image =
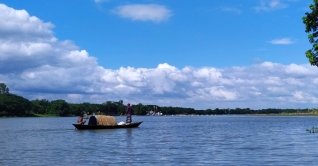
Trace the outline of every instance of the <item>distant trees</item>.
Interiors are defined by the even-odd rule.
[[[32,106],[31,109],[33,112],[33,113],[38,114],[45,114],[48,110],[48,109],[50,102],[48,100],[44,99],[40,100],[36,99],[37,100],[32,100],[31,103]]]
[[[25,116],[29,114],[31,109],[31,105],[30,101],[20,96],[14,94],[10,94],[9,92],[9,88],[4,83],[0,83],[0,116]]]
[[[9,94],[0,94],[0,116],[26,116],[30,115],[31,109],[31,102],[28,100],[20,96],[13,94],[7,93]]]
[[[143,106],[140,102],[139,104],[135,105],[132,106],[133,112],[133,114],[142,115],[146,115],[148,110],[150,109],[146,106],[144,104]]]
[[[1,83],[0,84],[0,94],[9,94],[9,88],[5,85],[7,84]]]
[[[305,32],[310,34],[308,36],[309,41],[312,45],[312,48],[306,51],[306,57],[308,58],[311,65],[315,65],[318,66],[318,39],[317,41],[318,33],[317,29],[318,27],[318,0],[313,0],[313,4],[310,4],[309,7],[311,11],[310,13],[306,12],[304,17],[302,18],[303,22],[305,25]]]
[[[68,103],[64,100],[54,100],[53,102],[52,100],[49,108],[49,113],[61,116],[68,116],[70,112],[70,108]]]

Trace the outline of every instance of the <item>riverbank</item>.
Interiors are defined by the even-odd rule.
[[[318,116],[318,113],[283,113],[275,114],[269,113],[271,114],[217,114],[201,115],[197,114],[199,115],[194,114],[188,115],[184,114],[168,115],[162,115],[165,116],[212,116],[229,115],[238,115],[255,116]],[[18,117],[77,117],[74,115],[65,116],[61,116],[54,114],[27,114],[29,115],[21,116],[6,116],[0,117],[0,118],[4,118],[9,117],[7,118]],[[146,115],[132,115],[135,116],[148,116]]]
[[[277,114],[250,114],[248,115],[255,116],[318,116],[318,113],[281,113]]]
[[[14,118],[29,117],[75,117],[73,116],[61,116],[54,114],[28,114],[24,116],[1,116],[0,118]]]

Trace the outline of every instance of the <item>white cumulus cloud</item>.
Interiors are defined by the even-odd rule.
[[[30,16],[26,11],[13,9],[0,3],[1,22],[0,31],[0,82],[4,83],[10,88],[10,92],[20,95],[29,99],[46,99],[50,100],[63,99],[68,102],[77,103],[81,102],[102,103],[106,101],[121,101],[133,103],[154,104],[161,106],[171,106],[190,107],[198,109],[219,108],[251,108],[255,109],[262,108],[288,108],[313,107],[318,104],[318,94],[316,90],[318,83],[318,69],[309,65],[293,64],[286,65],[270,62],[264,62],[249,66],[235,66],[226,68],[204,67],[197,68],[189,66],[179,68],[167,63],[162,63],[153,68],[122,67],[118,69],[108,69],[98,65],[97,59],[91,56],[88,51],[79,49],[72,41],[60,41],[53,36],[53,24],[44,22],[34,16]]]

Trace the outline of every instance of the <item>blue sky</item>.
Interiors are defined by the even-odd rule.
[[[126,1],[110,0],[70,0],[66,1],[58,0],[51,1],[33,0],[28,1],[8,0],[0,0],[1,7],[0,26],[0,82],[4,82],[13,92],[32,100],[44,98],[49,100],[64,99],[69,102],[84,102],[101,103],[107,101],[117,101],[122,99],[126,102],[172,106],[191,107],[199,109],[216,108],[234,108],[238,107],[261,108],[275,107],[284,108],[314,108],[318,102],[317,94],[311,90],[317,87],[317,68],[309,65],[304,53],[310,46],[302,19],[311,1],[303,0],[237,0],[215,1],[206,0],[194,1],[147,0]]]

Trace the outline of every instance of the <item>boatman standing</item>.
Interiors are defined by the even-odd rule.
[[[132,106],[131,108],[130,103],[127,104],[126,113],[126,117],[127,115],[126,119],[126,123],[131,123],[132,121],[131,117],[132,111]]]

